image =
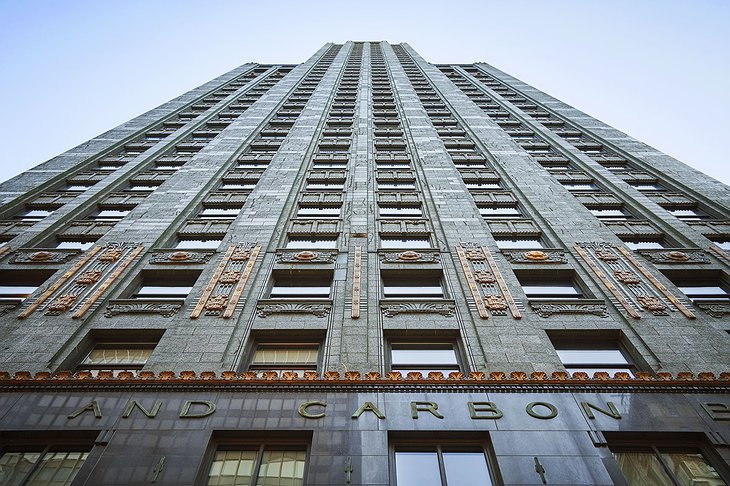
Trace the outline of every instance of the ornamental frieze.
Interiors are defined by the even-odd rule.
[[[279,250],[276,255],[276,263],[284,263],[288,264],[297,263],[308,263],[331,264],[336,263],[337,252],[333,251],[311,251],[307,250],[295,251],[287,251]]]
[[[679,264],[683,263],[702,264],[709,264],[710,260],[706,253],[702,250],[683,249],[679,250],[655,249],[642,249],[636,251],[651,262],[657,264]]]
[[[440,253],[436,251],[410,251],[381,251],[379,254],[380,261],[383,263],[440,263]]]
[[[520,263],[518,264],[528,263],[564,264],[569,262],[565,251],[561,249],[522,250],[506,250],[504,249],[500,251],[510,263]]]
[[[696,304],[701,310],[710,316],[716,318],[721,318],[725,316],[730,315],[730,303],[724,302],[703,302]]]
[[[68,262],[81,253],[81,251],[76,249],[19,249],[9,254],[8,263],[15,264],[60,264]]]
[[[607,306],[602,300],[592,300],[582,299],[574,301],[565,301],[543,302],[530,301],[529,303],[534,312],[541,317],[546,318],[558,314],[567,314],[594,315],[603,318],[608,317]]]
[[[452,317],[455,313],[455,303],[452,301],[429,301],[381,301],[380,306],[383,316],[389,318],[394,317],[400,314],[438,314],[447,317]]]
[[[310,314],[318,318],[322,318],[327,317],[331,312],[333,303],[329,302],[297,301],[259,300],[256,307],[256,312],[259,317],[264,318],[277,314]]]
[[[216,252],[209,252],[185,250],[157,250],[150,255],[149,264],[206,264]]]
[[[176,301],[162,300],[158,301],[150,300],[121,299],[110,301],[105,310],[104,315],[107,318],[125,314],[154,314],[169,318],[173,316],[183,307],[184,301]]]

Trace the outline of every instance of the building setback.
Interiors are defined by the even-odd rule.
[[[730,319],[730,188],[489,65],[432,65],[406,44],[349,42],[325,45],[302,65],[246,64],[0,185],[0,485],[381,485],[416,486],[543,485],[730,485]]]

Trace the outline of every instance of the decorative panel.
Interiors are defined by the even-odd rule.
[[[649,238],[653,239],[662,237],[662,232],[659,230],[648,221],[642,220],[629,220],[625,221],[602,221],[607,226],[619,237],[626,237]]]
[[[295,264],[307,263],[326,264],[332,264],[336,262],[337,255],[336,251],[319,250],[315,251],[303,250],[278,250],[276,254],[276,263]]]
[[[471,193],[477,206],[481,207],[500,206],[517,206],[517,201],[512,193],[508,191],[472,191]]]
[[[564,264],[568,263],[567,256],[565,250],[559,249],[521,250],[502,249],[501,252],[510,263],[527,264]]]
[[[190,316],[192,318],[198,318],[203,312],[207,315],[228,318],[232,316],[241,297],[243,291],[252,271],[261,248],[257,245],[246,243],[240,243],[236,245],[231,245],[221,259],[214,273]]]
[[[26,248],[22,248],[12,252],[7,261],[12,264],[59,264],[68,262],[81,252],[77,249],[54,249]]]
[[[382,234],[401,234],[424,235],[428,235],[429,231],[426,220],[411,219],[397,220],[383,220],[378,220],[379,232]]]
[[[289,299],[285,300],[271,299],[263,299],[258,301],[256,308],[257,315],[262,318],[277,314],[310,314],[318,318],[323,318],[328,316],[332,310],[332,301],[297,300]]]
[[[533,221],[529,219],[514,219],[512,220],[501,220],[487,221],[490,231],[495,236],[511,236],[516,238],[519,237],[535,237],[540,236],[541,231]]]
[[[319,192],[305,192],[300,197],[300,204],[302,205],[324,207],[340,207],[343,202],[343,195],[341,192],[337,193]]]
[[[705,236],[709,236],[721,238],[726,238],[730,237],[730,220],[726,219],[724,220],[714,220],[692,221],[686,221],[686,223]]]
[[[288,234],[293,235],[330,235],[334,236],[340,233],[340,225],[339,221],[333,220],[308,220],[298,219],[296,220],[292,220],[289,229]]]
[[[693,249],[640,249],[636,251],[653,264],[680,264],[684,263],[699,264],[709,264],[710,260],[708,256],[703,250]]]
[[[496,263],[491,253],[487,248],[476,243],[463,242],[456,247],[462,268],[480,316],[484,319],[488,318],[487,309],[495,316],[504,316],[509,312],[513,318],[520,319],[522,316]]]
[[[193,219],[187,219],[178,233],[179,236],[195,237],[196,236],[225,236],[231,223],[231,220]]]
[[[86,238],[97,239],[104,235],[113,228],[115,224],[114,222],[92,221],[73,221],[59,233],[58,237],[62,240],[74,240],[80,238]]]
[[[143,250],[143,246],[136,243],[109,243],[104,246],[95,246],[86,252],[81,259],[77,262],[19,314],[18,318],[25,318],[38,309],[48,315],[60,315],[68,311],[74,311],[73,318],[81,318],[103,295],[113,283],[117,281],[121,274]]]
[[[19,235],[19,234],[28,229],[34,224],[30,222],[25,222],[9,220],[5,221],[0,221],[0,235],[6,238],[12,238]]]
[[[409,250],[405,251],[392,251],[382,250],[378,252],[381,263],[389,263],[393,264],[408,263],[412,263],[429,264],[440,263],[440,253],[437,251],[424,250],[416,251]]]
[[[649,312],[654,315],[667,315],[671,312],[679,311],[688,318],[695,319],[694,314],[689,310],[673,295],[623,246],[600,242],[577,243],[575,250],[609,291],[627,314],[634,319],[641,319],[641,312]]]

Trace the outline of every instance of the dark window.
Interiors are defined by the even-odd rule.
[[[262,341],[255,344],[250,363],[249,370],[254,371],[275,371],[279,372],[288,371],[294,371],[303,376],[303,371],[316,371],[318,366],[319,358],[320,342],[270,342]]]
[[[22,442],[24,446],[14,446],[10,444],[14,441],[0,436],[0,443],[5,443],[0,450],[0,484],[12,486],[28,485],[39,486],[65,486],[70,485],[79,472],[90,452],[93,445],[93,437],[82,440],[74,440],[69,436],[74,434],[67,434],[62,442],[52,441],[33,443],[26,435],[16,442]]]
[[[411,371],[419,371],[426,377],[430,371],[441,371],[446,377],[450,372],[459,371],[463,368],[459,364],[457,344],[453,341],[443,342],[390,341],[390,367],[392,371],[399,371],[404,375]]]
[[[498,248],[503,249],[536,249],[545,248],[541,240],[537,238],[511,239],[505,238],[495,238],[496,243]]]
[[[487,451],[483,446],[462,446],[446,445],[395,447],[395,462],[396,482],[397,486],[490,486],[496,483]]]
[[[161,273],[144,275],[141,283],[131,295],[130,299],[178,300],[185,299],[192,289],[200,273],[201,272],[170,272],[168,273]]]
[[[207,477],[207,486],[216,486],[243,485],[250,486],[303,486],[307,454],[305,445],[266,445],[254,446],[220,446],[215,452]]]
[[[425,236],[381,236],[381,248],[386,249],[423,249],[432,248],[429,237]]]
[[[333,249],[337,248],[337,237],[289,237],[289,238],[284,248],[291,249]]]
[[[293,274],[287,273],[275,274],[270,294],[270,298],[275,299],[326,299],[330,297],[332,278],[332,273],[314,273],[310,274],[302,273]]]
[[[683,271],[666,271],[665,274],[692,302],[697,303],[712,301],[728,302],[730,299],[730,287],[724,274],[720,272],[695,271],[691,272]]]
[[[382,276],[383,286],[383,298],[410,299],[440,299],[444,298],[444,292],[441,281],[441,274],[413,272],[415,273],[401,272],[383,272]]]
[[[578,299],[584,297],[582,290],[576,282],[572,274],[563,272],[547,272],[536,274],[525,273],[519,272],[517,276],[526,295],[531,300],[568,299]]]

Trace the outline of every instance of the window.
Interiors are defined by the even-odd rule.
[[[21,303],[27,298],[55,272],[52,271],[48,272],[6,271],[0,272],[0,303]]]
[[[275,371],[279,372],[288,371],[295,371],[302,377],[304,371],[317,371],[320,343],[316,342],[257,342],[255,347],[249,367],[250,371]]]
[[[481,216],[486,219],[508,219],[522,216],[520,212],[517,208],[513,207],[480,207],[478,209]]]
[[[392,371],[400,371],[404,376],[411,371],[419,371],[426,377],[430,371],[441,371],[446,377],[451,372],[460,371],[456,342],[409,342],[391,341],[390,346],[390,367]]]
[[[711,272],[695,271],[691,272],[681,271],[668,271],[664,274],[694,303],[697,303],[717,301],[726,302],[730,301],[730,285],[725,281],[724,274],[717,272]]]
[[[491,471],[490,460],[484,447],[479,445],[470,446],[448,445],[448,443],[441,446],[395,446],[395,460],[396,486],[490,486],[496,483],[495,473]]]
[[[15,486],[25,485],[44,486],[65,486],[70,485],[87,459],[93,443],[93,437],[84,444],[74,445],[70,439],[67,444],[59,444],[15,447],[11,446],[4,447],[0,453],[0,484]]]
[[[465,184],[468,189],[485,190],[498,189],[502,189],[499,183],[485,182],[466,182]]]
[[[654,191],[663,191],[666,189],[659,184],[655,183],[631,183],[632,187],[640,191],[645,191],[649,192]]]
[[[31,210],[26,210],[22,212],[15,215],[14,219],[21,221],[30,222],[35,222],[40,221],[51,214],[54,211],[50,210],[33,209]]]
[[[422,217],[422,211],[420,207],[387,206],[379,206],[379,213],[380,217],[385,218],[418,218]]]
[[[181,300],[185,299],[192,289],[196,280],[200,273],[196,272],[192,273],[188,272],[170,272],[168,273],[152,273],[143,276],[142,282],[135,292],[129,297],[132,299],[175,300]]]
[[[515,239],[508,239],[496,238],[495,240],[498,248],[503,249],[536,249],[545,248],[540,239],[535,238]]]
[[[91,371],[95,376],[100,370],[109,371],[130,371],[135,372],[144,366],[153,352],[157,342],[133,342],[129,343],[121,342],[100,342],[95,345],[77,367],[78,370],[86,370]]]
[[[289,237],[289,238],[284,248],[291,249],[333,249],[337,248],[337,237],[311,237],[307,238]]]
[[[377,190],[415,190],[415,182],[377,182]]]
[[[562,182],[563,186],[569,191],[598,191],[599,188],[594,184],[590,183],[566,182]]]
[[[120,210],[104,209],[88,216],[88,219],[104,221],[109,221],[118,222],[128,214],[129,214],[130,210]]]
[[[622,209],[616,208],[611,209],[589,209],[592,214],[598,218],[604,220],[625,220],[629,218],[630,214],[626,212]]]
[[[573,275],[565,272],[542,272],[539,274],[516,272],[524,292],[529,300],[571,299],[578,299],[583,298],[583,293],[580,288],[574,280]]]
[[[699,210],[691,209],[669,209],[668,212],[679,219],[685,221],[693,221],[705,219],[709,216],[707,214]]]
[[[716,454],[703,437],[693,434],[643,434],[639,437],[624,433],[606,432],[610,450],[627,484],[631,486],[661,486],[668,485],[691,486],[699,485],[710,486],[728,485],[727,478],[722,477],[719,470],[714,467],[711,460]]]
[[[340,207],[300,207],[297,212],[297,217],[318,218],[338,218],[340,215]]]
[[[217,249],[220,245],[222,241],[221,239],[210,239],[203,238],[199,239],[179,239],[174,248],[181,249]]]
[[[61,249],[78,249],[84,251],[90,248],[94,245],[95,241],[59,241],[56,246],[56,248]]]
[[[713,243],[718,247],[725,250],[730,250],[730,240],[713,240]]]
[[[306,446],[267,445],[240,448],[220,447],[216,451],[208,475],[207,486],[303,486],[306,461]]]
[[[425,236],[411,236],[407,237],[391,236],[381,236],[381,248],[386,249],[425,249],[432,248],[429,237]]]
[[[224,190],[251,190],[255,188],[257,182],[251,182],[247,183],[224,183],[220,185],[219,189]]]
[[[383,298],[410,299],[440,299],[444,298],[444,292],[441,283],[441,275],[432,273],[410,272],[384,272],[382,273],[383,289]]]
[[[325,299],[329,298],[332,279],[332,273],[283,273],[274,275],[273,284],[270,293],[270,298],[275,299]]]
[[[612,375],[617,372],[627,372],[633,376],[636,371],[636,367],[625,349],[620,342],[620,336],[592,333],[565,331],[551,334],[550,338],[557,353],[563,365],[569,373],[586,372],[590,376],[599,371],[608,372]]]
[[[344,183],[320,183],[308,182],[305,190],[318,191],[340,191],[344,189]]]
[[[201,219],[227,219],[231,220],[235,219],[241,210],[241,208],[203,208],[200,212],[197,217]]]
[[[624,243],[626,246],[632,250],[647,249],[661,249],[665,247],[662,240],[625,240]]]

